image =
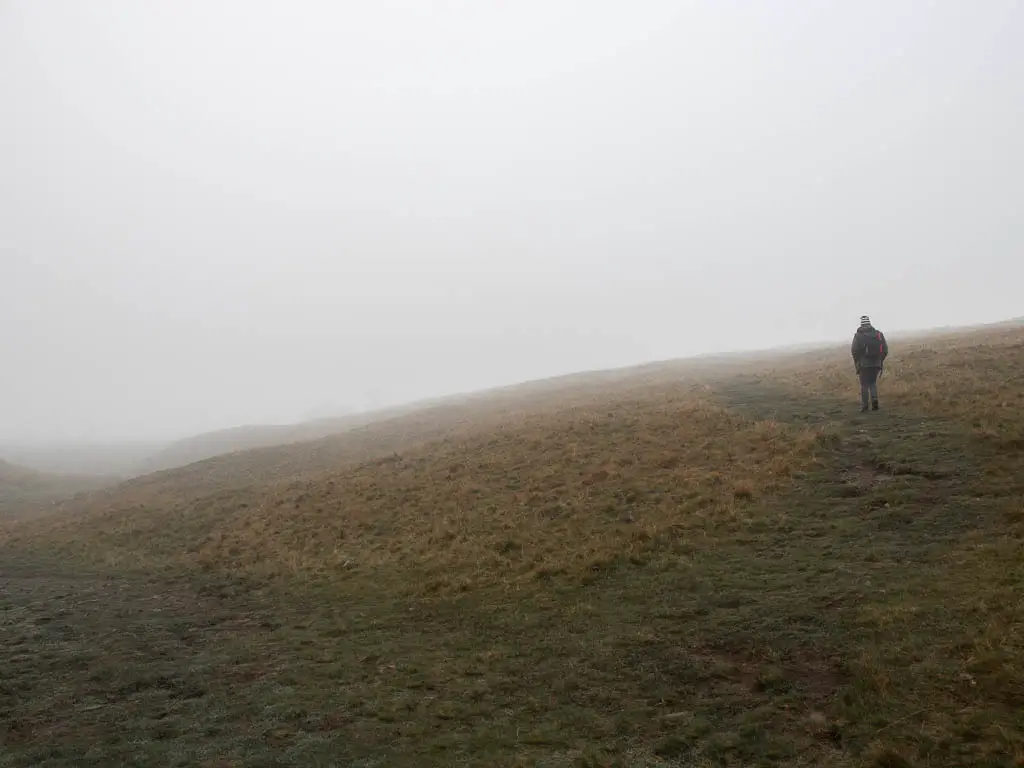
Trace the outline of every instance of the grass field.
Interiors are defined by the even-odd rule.
[[[860,415],[850,361],[843,350],[719,368],[669,365],[523,392],[373,425],[327,441],[213,460],[66,503],[58,514],[0,526],[0,767],[29,766],[812,766],[1023,766],[1024,750],[1024,328],[897,343],[882,385],[882,412]]]

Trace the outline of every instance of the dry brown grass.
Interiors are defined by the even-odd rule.
[[[707,401],[669,394],[659,408],[643,401],[573,412],[555,420],[529,420],[504,429],[499,437],[474,434],[340,474],[301,487],[275,490],[256,511],[245,510],[211,530],[195,555],[199,563],[236,569],[269,564],[320,573],[357,568],[414,568],[422,573],[426,589],[467,588],[497,581],[504,583],[600,569],[622,558],[640,561],[667,538],[682,536],[712,519],[740,519],[755,496],[775,492],[814,457],[816,431],[791,429],[774,422],[744,420]]]
[[[532,412],[490,412],[483,424],[445,423],[443,439],[390,455],[335,472],[188,499],[189,486],[179,495],[139,496],[146,483],[130,484],[116,504],[94,498],[86,508],[9,533],[16,545],[34,540],[105,563],[193,567],[239,573],[349,576],[355,570],[415,570],[415,583],[430,591],[541,579],[568,572],[579,574],[602,569],[621,559],[643,560],[649,551],[706,525],[743,521],[756,498],[778,492],[813,462],[829,430],[743,417],[711,401],[700,383],[640,381],[597,398],[590,394],[559,410],[548,403]],[[378,444],[383,451],[401,447],[388,423]],[[352,451],[367,451],[356,434]]]

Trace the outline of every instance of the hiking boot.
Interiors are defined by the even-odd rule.
[[[874,411],[878,411],[879,409],[879,404],[878,400],[873,400],[872,403],[871,410]]]

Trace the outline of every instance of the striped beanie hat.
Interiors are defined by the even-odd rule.
[[[860,317],[860,327],[871,327],[871,321],[869,316],[865,315]]]

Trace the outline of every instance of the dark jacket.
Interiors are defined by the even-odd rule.
[[[862,326],[855,334],[851,346],[851,354],[858,371],[862,369],[871,368],[881,369],[888,354],[888,345],[883,333],[871,326]],[[872,354],[868,352],[870,345],[866,343],[875,336],[881,343],[881,354]]]

